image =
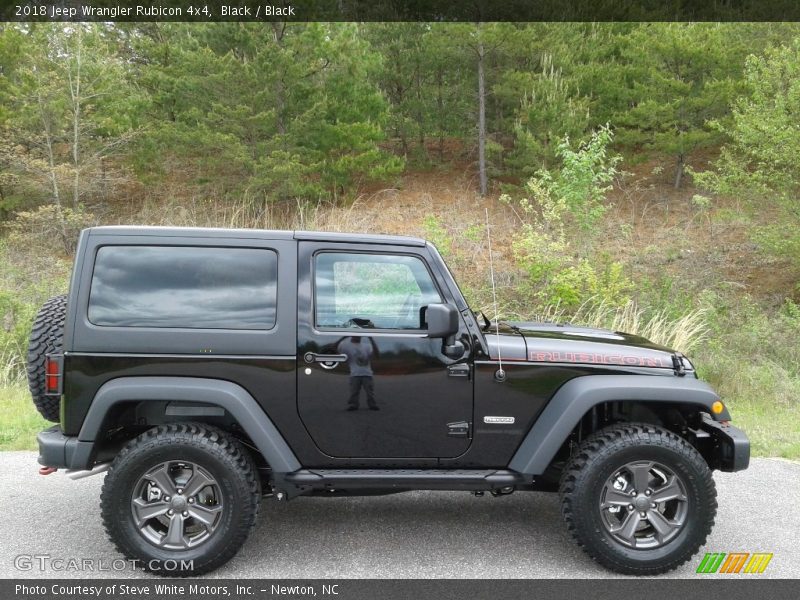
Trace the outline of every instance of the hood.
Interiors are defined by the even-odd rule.
[[[670,349],[652,342],[640,336],[603,329],[575,326],[568,324],[517,322],[505,322],[500,325],[499,345],[493,328],[485,333],[492,357],[497,358],[499,349],[501,358],[508,360],[525,360],[535,362],[569,363],[592,365],[610,365],[635,367],[680,369],[693,370],[691,363],[684,357]]]

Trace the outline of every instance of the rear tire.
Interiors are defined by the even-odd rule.
[[[162,576],[184,576],[197,575],[214,570],[232,558],[245,542],[256,522],[261,495],[257,472],[252,458],[238,441],[216,428],[202,424],[167,424],[149,430],[127,444],[112,463],[104,482],[101,494],[101,513],[107,534],[120,552],[146,570]]]
[[[586,439],[563,472],[560,484],[563,517],[574,539],[595,561],[616,572],[633,575],[654,575],[673,570],[690,559],[705,542],[713,526],[717,506],[715,486],[710,469],[698,451],[681,437],[665,429],[647,424],[618,424],[599,431]]]
[[[51,422],[60,422],[60,396],[46,394],[45,360],[47,354],[53,354],[62,352],[67,300],[65,295],[50,298],[40,309],[35,317],[30,336],[27,357],[27,373],[29,386],[34,404],[42,417]]]

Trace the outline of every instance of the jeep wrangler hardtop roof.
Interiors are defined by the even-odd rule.
[[[100,226],[87,229],[88,235],[135,236],[180,237],[230,238],[289,240],[293,239],[307,241],[362,243],[424,247],[427,243],[424,239],[406,236],[355,233],[277,230],[211,228],[181,227],[146,226]]]

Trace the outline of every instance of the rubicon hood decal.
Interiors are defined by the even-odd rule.
[[[529,360],[535,362],[549,362],[614,365],[672,368],[673,364],[670,357],[668,361],[660,356],[642,356],[618,354],[609,354],[582,352],[556,351],[545,351],[531,350],[529,354]]]
[[[612,331],[563,325],[520,323],[510,323],[501,329],[499,336],[487,335],[492,357],[497,358],[499,353],[504,360],[544,363],[558,363],[674,369],[673,351],[639,336]]]

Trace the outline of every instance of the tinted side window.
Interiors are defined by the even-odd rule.
[[[277,253],[265,249],[194,247],[105,246],[98,250],[91,286],[88,314],[90,323],[102,326],[237,329],[270,329],[275,325],[277,284]]]
[[[414,256],[348,253],[322,253],[316,257],[315,272],[316,319],[317,327],[336,328],[372,328],[417,330],[426,328],[421,321],[421,309],[429,304],[441,302],[441,297],[423,261]]]

